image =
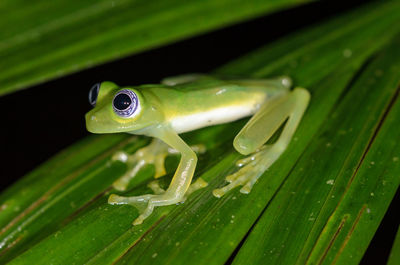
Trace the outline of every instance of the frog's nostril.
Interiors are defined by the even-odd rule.
[[[91,132],[95,133],[98,121],[97,117],[94,115],[86,115],[86,127],[89,132]]]

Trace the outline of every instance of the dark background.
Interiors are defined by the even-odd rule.
[[[94,84],[101,81],[109,80],[121,85],[133,85],[147,83],[156,83],[164,77],[193,72],[209,72],[221,65],[292,32],[304,27],[321,22],[336,14],[353,8],[367,1],[345,1],[339,5],[337,1],[321,2],[308,4],[300,7],[259,18],[183,41],[119,60],[42,84],[0,98],[0,111],[2,118],[0,133],[0,153],[2,164],[0,168],[0,191],[64,148],[85,137],[88,133],[85,128],[84,115],[90,108],[87,99],[88,90]],[[385,264],[400,221],[399,214],[394,210],[399,208],[400,194],[398,191],[391,205],[361,264]],[[266,28],[270,31],[268,35],[262,35]]]

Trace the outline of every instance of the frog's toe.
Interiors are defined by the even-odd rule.
[[[251,190],[256,181],[257,181],[258,177],[257,175],[253,175],[253,177],[249,178],[249,179],[246,183],[240,190],[241,193],[246,194],[250,193]]]
[[[156,195],[150,194],[148,194],[140,196],[133,196],[129,197],[121,196],[115,194],[111,194],[108,199],[108,203],[112,205],[119,205],[128,204],[133,206],[139,210],[139,212],[143,212],[146,208],[150,199]]]
[[[114,161],[120,161],[125,163],[126,162],[127,162],[129,156],[126,152],[122,151],[118,151],[114,153],[111,159]]]
[[[242,159],[240,159],[236,162],[236,166],[240,167],[244,167],[243,166],[248,164],[257,159],[258,159],[259,155],[259,153],[254,153],[256,154],[253,154]]]
[[[225,179],[227,182],[231,183],[236,182],[240,182],[243,178],[243,176],[247,174],[252,168],[248,166],[246,167],[244,167],[236,172],[227,176]]]
[[[132,225],[138,225],[142,224],[145,219],[150,216],[153,211],[155,206],[152,202],[153,201],[149,201],[146,207],[142,210],[140,210],[140,214],[141,213],[133,222]]]
[[[140,213],[139,217],[134,220],[133,225],[138,225],[142,223],[151,213],[153,210],[154,206],[151,204],[150,199],[156,195],[148,194],[141,196],[136,196],[128,197],[120,196],[115,194],[111,194],[108,199],[108,203],[114,205],[119,205],[128,204],[133,206],[138,209],[139,213]]]
[[[214,189],[212,193],[213,193],[214,196],[218,198],[222,197],[225,193],[222,189]]]
[[[181,197],[173,195],[175,194],[170,194],[166,192],[166,193],[154,195],[149,195],[151,196],[148,201],[146,207],[139,210],[141,214],[134,220],[133,225],[138,225],[142,223],[145,219],[151,215],[153,211],[156,206],[164,206],[178,203],[182,201],[184,199]],[[137,196],[140,197],[144,197],[142,196]]]
[[[242,193],[246,193],[246,194],[250,192],[252,187],[258,178],[259,174],[255,172],[253,168],[245,166],[246,167],[244,167],[233,174],[226,177],[228,178],[225,179],[229,180],[229,184],[222,187],[213,191],[213,195],[216,197],[220,198],[221,197],[231,190],[239,186],[243,186],[243,188],[239,191]]]
[[[148,187],[155,193],[153,194],[161,194],[165,193],[165,191],[160,185],[159,180],[155,180],[150,182],[149,182],[147,186]]]
[[[114,180],[113,186],[116,190],[123,191],[125,191],[127,188],[130,182],[137,174],[144,165],[144,161],[140,161],[133,166],[134,167],[129,167],[129,164],[128,166],[128,170],[125,174],[115,181]]]
[[[143,215],[138,215],[140,216],[136,218],[132,223],[132,225],[138,225],[142,224],[145,218],[143,217],[141,216]]]
[[[122,204],[123,200],[124,202],[124,197],[114,194],[111,194],[108,199],[108,203],[113,205],[116,204]]]
[[[245,194],[249,193],[254,185],[258,179],[265,171],[271,164],[269,157],[272,151],[272,149],[268,147],[262,147],[259,151],[249,156],[239,160],[236,164],[240,167],[240,169],[226,177],[226,181],[230,183],[229,184],[221,188],[213,190],[213,195],[219,198],[231,190],[239,186],[243,186],[240,190],[240,192]]]
[[[112,184],[115,189],[119,191],[125,191],[129,183],[129,179],[128,181],[127,179],[122,177],[123,178],[118,179]]]
[[[154,161],[155,173],[154,178],[158,178],[163,176],[166,174],[166,170],[164,164],[165,164],[165,160],[168,154],[169,153],[165,151],[157,154],[155,156],[152,160]]]

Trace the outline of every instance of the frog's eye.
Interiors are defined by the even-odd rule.
[[[89,99],[89,103],[94,107],[95,107],[97,100],[98,95],[100,87],[100,83],[96,83],[98,84],[93,85],[89,92],[88,99]]]
[[[119,91],[115,96],[113,100],[113,109],[116,114],[122,117],[129,117],[133,115],[137,109],[138,107],[138,97],[133,91],[126,89],[123,90]]]

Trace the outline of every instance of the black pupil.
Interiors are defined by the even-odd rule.
[[[91,105],[95,105],[96,103],[97,98],[99,90],[99,84],[96,84],[90,89],[89,94],[89,102]]]
[[[128,95],[124,94],[120,94],[116,96],[113,103],[115,108],[119,110],[124,110],[128,108],[132,102],[131,98]]]

